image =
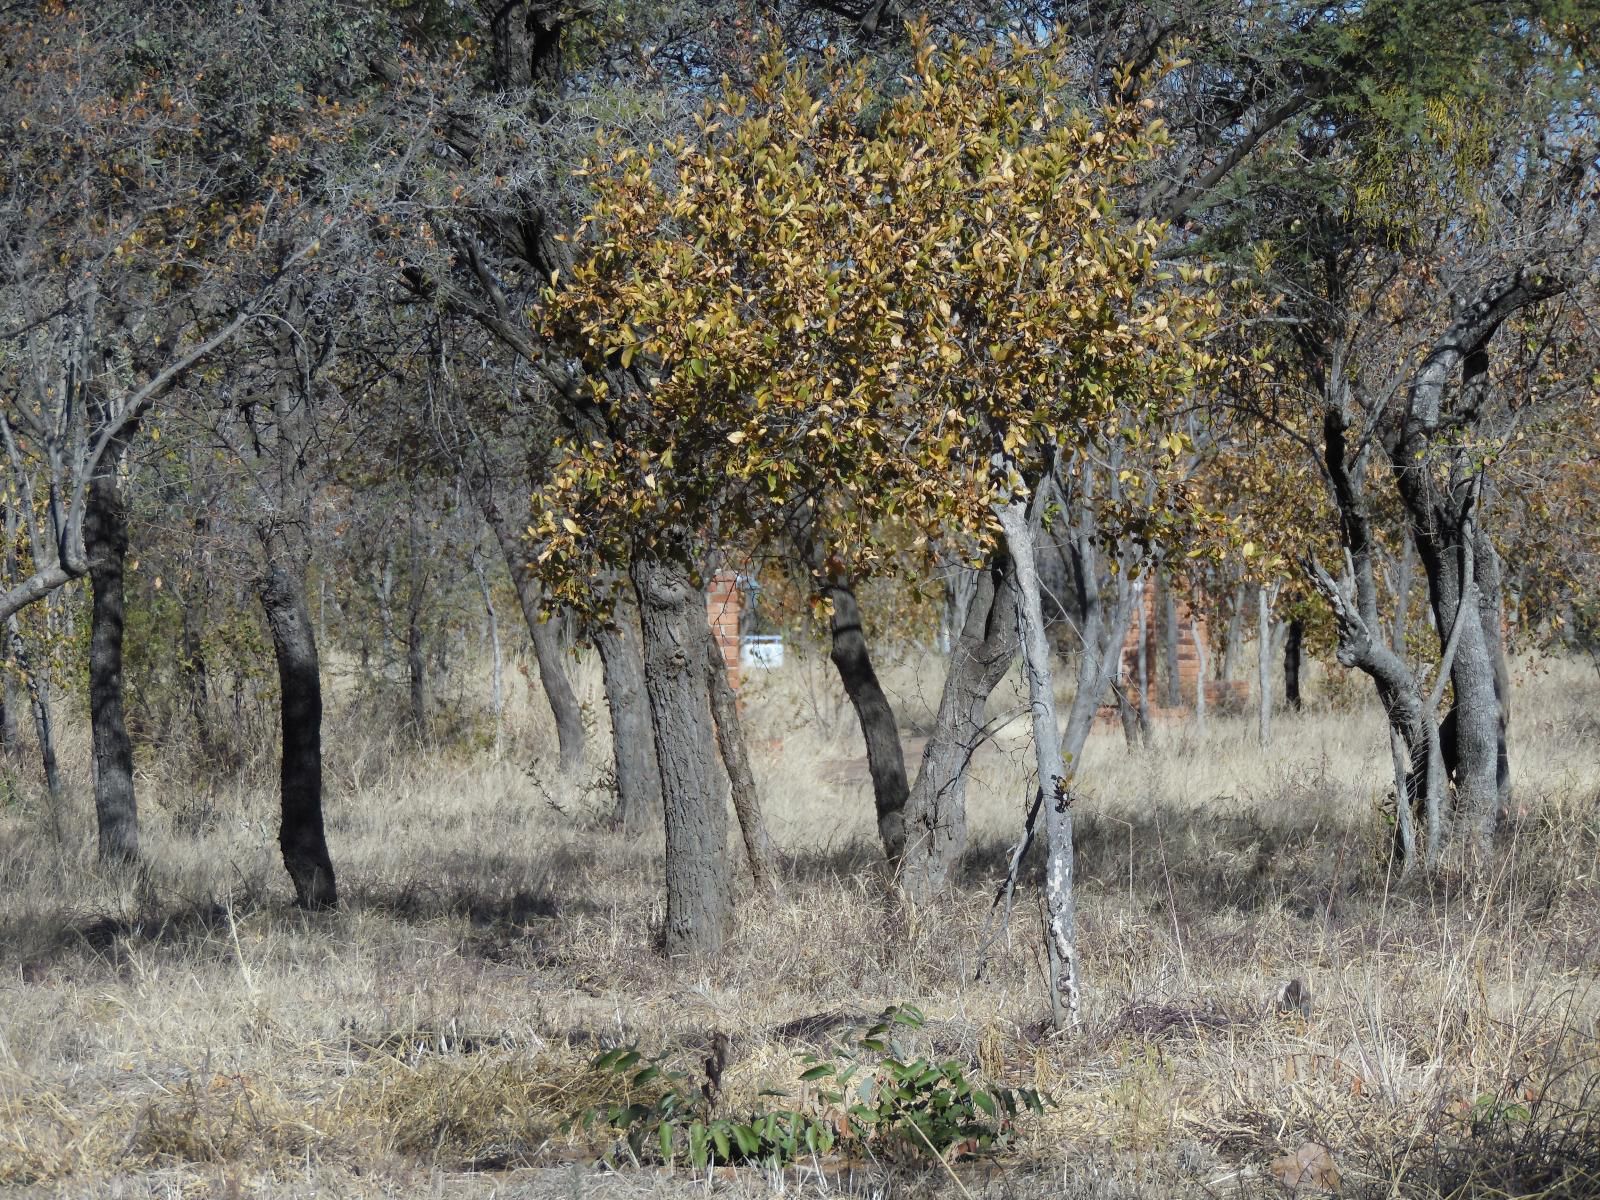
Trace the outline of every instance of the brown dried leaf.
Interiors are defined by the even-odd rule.
[[[1270,1165],[1271,1174],[1287,1187],[1295,1191],[1336,1193],[1341,1185],[1341,1177],[1328,1147],[1317,1142],[1306,1142],[1292,1154],[1285,1155],[1273,1160]]]

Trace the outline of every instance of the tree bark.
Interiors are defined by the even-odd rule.
[[[1258,743],[1264,748],[1270,745],[1272,701],[1271,686],[1271,669],[1272,647],[1270,612],[1271,601],[1266,586],[1257,588],[1258,604],[1257,640],[1258,644],[1258,684],[1259,696],[1258,719]]]
[[[258,594],[272,635],[280,685],[282,753],[280,779],[281,797],[280,850],[300,906],[313,911],[337,907],[336,883],[325,835],[322,800],[321,739],[322,701],[319,660],[305,592],[305,564],[280,531],[268,531],[263,537],[267,565],[258,581]]]
[[[1298,616],[1288,622],[1284,648],[1285,700],[1289,707],[1298,712],[1303,709],[1301,690],[1301,676],[1304,624]]]
[[[591,635],[602,662],[604,684],[611,721],[617,792],[615,819],[624,832],[633,835],[643,834],[662,818],[662,793],[649,700],[645,688],[637,604],[630,598],[620,595],[609,620],[592,628]]]
[[[880,838],[890,869],[898,869],[906,850],[906,808],[911,792],[895,713],[874,671],[864,633],[862,617],[853,589],[846,580],[834,579],[825,584],[823,590],[831,602],[831,659],[856,713],[865,742]]]
[[[899,880],[908,900],[925,903],[946,889],[966,846],[965,782],[968,765],[984,735],[984,712],[987,700],[1015,658],[1018,649],[1017,592],[1010,556],[998,552],[981,576],[960,635],[954,647],[933,728],[906,806],[906,841]]]
[[[418,738],[425,738],[427,729],[427,670],[423,621],[427,588],[427,576],[422,564],[423,552],[420,515],[413,495],[408,526],[408,581],[406,649],[411,724]]]
[[[554,623],[544,618],[538,581],[530,566],[520,530],[507,519],[483,487],[475,489],[480,507],[502,551],[532,643],[543,689],[557,728],[559,761],[564,772],[575,772],[583,763],[585,735],[581,709],[565,668],[565,658]]]
[[[127,516],[116,475],[121,458],[121,446],[101,459],[101,469],[91,483],[85,508],[84,535],[92,593],[91,633],[88,666],[88,683],[95,776],[94,787],[100,861],[112,864],[137,862],[139,854],[138,821],[131,745],[125,722],[123,698],[124,568],[128,545]]]
[[[704,596],[682,564],[665,559],[638,558],[631,571],[640,607],[645,689],[649,700],[665,812],[667,896],[664,947],[669,955],[716,953],[728,934],[733,915],[727,861],[727,812],[716,779],[715,749],[705,681],[708,626]]]
[[[485,612],[486,630],[491,656],[491,709],[495,728],[494,747],[497,758],[502,750],[504,701],[503,666],[502,645],[499,630],[498,614],[494,604],[492,590],[478,550],[474,548],[472,555],[472,563],[479,586]]]
[[[1028,680],[1037,773],[1045,817],[1047,852],[1045,894],[1052,1022],[1057,1030],[1078,1024],[1080,984],[1076,943],[1071,797],[1059,740],[1049,647],[1045,632],[1034,555],[1033,534],[1026,505],[1016,501],[995,507],[1014,565],[1015,587],[1020,595],[1020,639]]]
[[[13,659],[22,678],[28,695],[48,794],[52,801],[59,801],[63,792],[63,783],[60,774],[55,744],[53,718],[48,684],[33,669],[15,612],[5,619]]]
[[[707,622],[705,629],[706,680],[719,750],[729,782],[731,798],[754,882],[758,890],[769,892],[776,891],[777,873],[774,848],[765,823],[749,759],[748,750],[738,713],[737,697],[730,683],[714,633]]]
[[[1179,659],[1180,633],[1176,598],[1170,574],[1163,570],[1158,577],[1158,597],[1161,616],[1163,704],[1169,708],[1181,708],[1184,702],[1182,697]]]

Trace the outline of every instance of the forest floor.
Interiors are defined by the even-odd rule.
[[[631,842],[606,827],[604,706],[592,666],[579,670],[580,693],[597,723],[582,776],[557,778],[549,723],[519,678],[500,751],[467,682],[440,703],[452,715],[449,745],[425,749],[398,731],[397,700],[345,688],[329,706],[327,819],[344,909],[326,916],[297,913],[276,855],[271,720],[259,719],[261,749],[223,771],[171,750],[140,754],[145,877],[110,877],[95,868],[85,731],[67,722],[68,800],[52,808],[15,764],[0,799],[0,1189],[33,1196],[203,1197],[1133,1197],[1286,1195],[1286,1155],[1310,1164],[1299,1195],[1600,1196],[1600,733],[1588,663],[1529,659],[1516,669],[1514,816],[1492,870],[1395,881],[1388,866],[1382,809],[1391,785],[1383,722],[1352,682],[1318,677],[1305,713],[1278,713],[1268,751],[1244,716],[1157,729],[1152,747],[1130,751],[1118,731],[1096,732],[1079,775],[1079,898],[1085,991],[1082,1027],[1058,1037],[1047,1030],[1034,862],[1008,929],[983,953],[985,922],[1026,795],[1026,725],[1005,724],[973,766],[970,855],[950,904],[910,914],[884,901],[859,734],[826,661],[796,656],[782,671],[752,676],[743,693],[760,785],[786,865],[780,895],[761,898],[743,881],[736,933],[718,962],[665,961],[654,947],[663,904],[660,839]],[[696,1070],[719,1031],[731,1042],[720,1103],[730,1113],[803,1103],[800,1070],[899,1001],[927,1012],[912,1049],[999,1085],[1037,1087],[1052,1099],[1045,1115],[1018,1120],[1013,1145],[985,1160],[946,1166],[910,1152],[812,1157],[787,1171],[635,1167],[609,1137],[570,1120],[616,1091],[589,1063],[602,1048],[634,1044]],[[907,662],[884,671],[914,738],[937,699],[937,664]],[[1310,991],[1309,1015],[1274,1002],[1291,978]],[[1022,713],[1014,687],[995,698],[992,714]]]

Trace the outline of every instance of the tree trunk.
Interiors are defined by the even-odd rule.
[[[1235,589],[1226,630],[1226,640],[1219,662],[1219,679],[1229,680],[1233,678],[1243,637],[1245,613],[1248,597],[1248,586],[1241,581]]]
[[[1136,708],[1138,735],[1147,747],[1151,738],[1151,705],[1150,701],[1151,679],[1149,647],[1148,606],[1144,600],[1141,583],[1141,594],[1136,612],[1137,628],[1136,665],[1138,700]]]
[[[1163,703],[1168,708],[1181,708],[1184,702],[1182,698],[1179,657],[1180,633],[1176,598],[1170,575],[1163,570],[1158,577],[1158,595],[1161,618]]]
[[[831,658],[855,711],[865,742],[880,837],[890,869],[898,869],[904,855],[906,839],[906,807],[910,793],[903,749],[894,711],[874,671],[864,633],[861,613],[852,587],[844,580],[832,580],[823,587],[831,603]]]
[[[100,860],[105,863],[133,863],[139,856],[138,822],[131,746],[124,719],[123,692],[124,566],[128,546],[127,515],[116,477],[122,454],[120,445],[103,459],[101,468],[91,482],[85,513],[84,536],[92,590],[92,606],[88,685],[95,775],[94,786]]]
[[[715,748],[706,688],[708,621],[703,593],[691,583],[687,568],[670,560],[638,559],[631,573],[640,606],[645,690],[649,700],[665,813],[667,894],[664,947],[669,955],[717,952],[728,934],[732,916],[728,858],[726,806],[716,782]]]
[[[406,648],[411,724],[418,738],[425,738],[427,727],[427,670],[423,621],[427,588],[427,577],[421,561],[423,552],[419,512],[414,495],[411,500],[411,512],[408,524],[408,579]]]
[[[714,633],[707,622],[705,627],[706,643],[704,648],[707,686],[719,749],[730,786],[730,793],[754,882],[758,890],[769,892],[776,891],[777,873],[774,848],[764,820],[738,712],[737,697],[730,683]]]
[[[1191,628],[1197,655],[1196,690],[1194,706],[1196,729],[1197,733],[1203,737],[1206,731],[1208,678],[1207,673],[1207,650],[1202,624],[1198,615],[1191,615]]]
[[[1498,709],[1496,772],[1497,818],[1504,818],[1511,805],[1512,793],[1509,764],[1508,733],[1511,717],[1511,682],[1506,653],[1504,584],[1501,558],[1484,528],[1487,520],[1480,500],[1480,514],[1474,522],[1476,579],[1480,618],[1492,668]]]
[[[563,772],[575,772],[583,762],[585,735],[581,709],[565,668],[565,658],[554,623],[543,616],[538,582],[529,565],[519,530],[508,522],[489,498],[479,490],[480,507],[502,551],[532,643],[543,689],[557,728],[559,759]]]
[[[472,563],[480,588],[481,597],[484,605],[487,637],[491,658],[491,707],[495,730],[494,746],[496,757],[501,753],[503,738],[504,690],[502,645],[499,630],[498,618],[488,577],[477,549],[473,550]]]
[[[59,801],[64,791],[55,747],[53,717],[48,683],[33,670],[27,648],[22,636],[17,616],[14,612],[6,621],[12,656],[17,669],[22,676],[29,699],[47,790],[52,801]],[[52,806],[53,813],[60,811]]]
[[[1288,622],[1284,648],[1285,699],[1289,707],[1298,712],[1303,709],[1301,690],[1301,673],[1304,624],[1300,618],[1295,617]]]
[[[325,836],[322,801],[321,740],[322,701],[318,655],[305,592],[305,564],[288,546],[281,531],[265,533],[266,567],[258,582],[258,593],[272,636],[279,676],[282,744],[280,849],[300,907],[313,910],[333,909],[337,904],[336,884]]]
[[[610,620],[593,628],[591,634],[602,663],[605,690],[611,720],[617,792],[615,820],[625,833],[638,836],[661,820],[662,798],[660,771],[656,755],[650,707],[645,689],[637,604],[630,597],[619,595]]]
[[[982,574],[961,633],[953,649],[938,711],[906,809],[906,838],[900,881],[907,897],[915,903],[925,903],[947,888],[966,845],[965,782],[968,763],[984,736],[984,712],[988,698],[1014,660],[1018,648],[1017,591],[1010,556],[997,554]]]
[[[1053,1024],[1058,1030],[1078,1023],[1080,984],[1076,946],[1071,797],[1060,745],[1055,706],[1051,663],[1035,567],[1032,529],[1025,504],[1015,501],[995,508],[1008,544],[1020,599],[1021,643],[1028,679],[1036,765],[1045,816],[1047,855],[1045,890],[1048,956],[1050,964],[1049,989]]]
[[[1258,679],[1259,697],[1258,720],[1258,737],[1261,747],[1270,746],[1270,729],[1272,705],[1271,682],[1271,660],[1272,656],[1270,610],[1271,601],[1266,586],[1258,587]]]

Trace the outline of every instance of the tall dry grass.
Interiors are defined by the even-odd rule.
[[[1029,792],[1019,689],[1009,684],[991,705],[995,737],[976,757],[969,796],[973,844],[957,893],[941,908],[908,913],[883,901],[860,735],[826,660],[804,656],[745,685],[746,713],[766,806],[787,863],[781,897],[742,896],[737,933],[718,962],[665,962],[654,949],[662,902],[659,839],[630,843],[606,827],[606,727],[597,671],[582,663],[577,680],[594,732],[583,774],[556,776],[553,728],[526,679],[514,673],[501,753],[474,679],[452,685],[433,745],[404,735],[393,697],[341,683],[328,719],[328,831],[346,907],[331,917],[296,913],[276,856],[272,754],[256,746],[226,773],[174,751],[141,751],[139,780],[148,870],[136,878],[103,874],[94,863],[85,730],[65,730],[68,800],[49,806],[20,766],[0,819],[0,1187],[55,1196],[438,1196],[871,1195],[1113,1196],[1284,1195],[1273,1161],[1309,1142],[1329,1147],[1347,1196],[1584,1196],[1600,1194],[1594,1085],[1600,1012],[1600,771],[1588,665],[1539,660],[1519,667],[1514,742],[1518,810],[1491,871],[1396,882],[1386,861],[1382,814],[1390,785],[1381,718],[1336,681],[1318,681],[1305,714],[1279,714],[1266,752],[1243,717],[1158,729],[1150,749],[1129,750],[1116,729],[1094,735],[1079,771],[1080,906],[1087,987],[1084,1027],[1067,1037],[1048,1035],[1033,874],[1009,928],[992,938],[990,899]],[[610,1086],[585,1068],[597,1047],[633,1042],[697,1063],[714,1031],[733,1039],[725,1103],[753,1108],[763,1088],[793,1089],[799,1058],[890,1003],[911,999],[930,1013],[924,1046],[1000,1082],[1043,1086],[1056,1104],[1004,1159],[951,1171],[903,1164],[823,1161],[786,1172],[677,1173],[594,1165],[606,1147],[567,1122]],[[940,665],[911,653],[883,671],[910,737],[928,726]],[[1311,991],[1309,1016],[1273,1003],[1291,977]]]

